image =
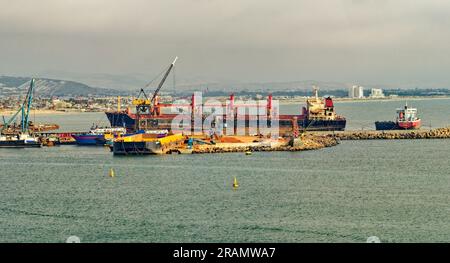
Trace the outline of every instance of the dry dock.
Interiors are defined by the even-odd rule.
[[[176,152],[179,153],[190,153],[194,154],[211,153],[244,152],[248,153],[255,152],[288,151],[298,151],[315,150],[338,145],[340,140],[374,140],[397,139],[435,139],[450,138],[450,127],[446,128],[441,128],[430,130],[407,130],[385,131],[362,131],[358,130],[350,131],[320,132],[308,132],[303,134],[298,138],[294,140],[289,138],[282,138],[274,139],[255,136],[225,136],[211,140],[200,140],[205,143],[196,143],[187,151],[186,144],[173,145],[169,152],[162,152],[159,154]]]

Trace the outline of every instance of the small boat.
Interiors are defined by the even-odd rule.
[[[0,148],[31,148],[40,147],[43,145],[42,144],[39,140],[39,138],[32,136],[26,133],[19,133],[21,134],[11,135],[0,135]]]
[[[78,135],[72,135],[78,145],[102,145],[102,146],[106,144],[107,140],[111,139],[111,137],[116,137],[122,135],[126,133],[126,129],[122,127],[118,127],[114,128],[91,128],[90,132],[89,133]]]
[[[376,130],[400,130],[419,129],[421,126],[421,119],[417,117],[417,109],[410,107],[407,104],[402,108],[397,109],[397,116],[395,121],[375,121]]]

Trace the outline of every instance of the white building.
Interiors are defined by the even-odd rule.
[[[370,97],[373,98],[384,98],[385,96],[382,89],[374,88],[372,88],[371,91]]]
[[[354,98],[354,87],[356,86],[353,86],[349,88],[348,93],[348,97],[350,98]]]
[[[364,93],[364,88],[362,86],[358,86],[357,90],[356,88],[355,97],[358,98],[364,98],[364,94],[363,91]]]
[[[349,90],[349,95],[348,93],[349,98],[364,98],[364,88],[361,86],[357,85],[353,85]]]

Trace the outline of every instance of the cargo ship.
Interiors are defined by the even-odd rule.
[[[79,145],[102,145],[106,144],[107,140],[111,139],[120,135],[122,135],[126,134],[126,129],[122,127],[106,128],[104,128],[92,127],[90,131],[86,134],[72,135],[72,137],[76,140],[76,144]]]
[[[293,125],[293,121],[296,121],[299,131],[341,131],[345,129],[346,123],[346,119],[340,116],[335,113],[333,100],[329,97],[324,99],[318,98],[316,90],[316,94],[313,98],[308,98],[306,102],[306,107],[303,107],[301,114],[295,115],[278,115],[278,123],[280,130],[292,129]],[[112,127],[123,127],[130,131],[136,131],[142,129],[171,129],[172,120],[179,115],[177,114],[162,113],[162,108],[167,107],[172,107],[172,104],[158,104],[153,111],[138,113],[139,109],[134,113],[129,109],[125,111],[120,111],[106,112],[106,115]],[[247,129],[252,121],[252,116],[248,115],[240,116],[236,115],[234,119],[235,128],[238,122],[245,122]],[[272,106],[272,96],[268,95],[267,112],[269,113],[273,110]],[[188,106],[192,108],[191,113],[196,111],[195,105],[192,101]],[[225,124],[229,115],[223,114],[221,118]],[[230,95],[230,105],[234,105],[234,95]],[[238,106],[236,105],[233,110],[236,114]],[[253,118],[254,123],[259,123],[260,119],[254,120]],[[267,127],[270,127],[270,120],[268,120]],[[208,115],[203,115],[203,121]],[[197,127],[193,127],[193,129],[202,129]],[[192,100],[194,102],[194,95]],[[203,104],[201,107],[205,107]]]
[[[396,110],[397,114],[395,121],[375,121],[376,130],[398,130],[419,129],[421,126],[421,119],[417,115],[417,109],[410,107],[406,104],[404,108],[400,108]]]
[[[346,123],[346,119],[336,114],[334,104],[332,98],[328,97],[324,99],[319,98],[317,89],[316,88],[314,96],[306,100],[306,107],[303,107],[301,114],[295,115],[278,115],[278,120],[270,120],[269,114],[274,110],[279,110],[272,107],[272,94],[267,97],[266,111],[268,114],[264,121],[267,121],[267,127],[270,127],[272,121],[277,121],[281,132],[292,130],[292,126],[297,126],[299,131],[341,131],[345,129]],[[128,108],[124,111],[110,111],[105,113],[110,123],[111,127],[122,127],[126,128],[128,132],[142,130],[166,129],[171,130],[172,121],[179,114],[163,113],[163,108],[174,107],[176,106],[171,104],[154,103],[153,107],[149,106],[146,110],[142,111],[142,105],[152,105],[150,101],[146,101],[133,102],[137,109],[134,113]],[[258,123],[262,120],[256,119],[250,115],[237,115],[239,105],[234,103],[234,95],[232,94],[229,101],[228,110],[235,113],[234,128],[239,123],[245,123],[247,129],[253,123]],[[193,95],[190,104],[183,106],[191,108],[191,112],[198,112],[199,106],[195,104],[195,96]],[[229,113],[227,114],[223,114],[220,118],[223,122],[225,127]],[[192,125],[193,130],[198,130],[203,128]],[[202,113],[205,105],[200,106]],[[202,117],[203,120],[208,116],[205,114]]]
[[[229,102],[225,108],[223,105],[214,105],[212,106],[224,109],[224,113],[220,115],[216,115],[216,119],[223,123],[222,127],[226,127],[227,119],[231,116],[234,120],[234,125],[235,129],[238,125],[245,122],[246,134],[253,130],[253,125],[259,126],[262,121],[267,121],[264,126],[270,128],[274,121],[278,122],[280,134],[293,133],[297,133],[303,131],[340,131],[345,129],[346,123],[346,119],[336,114],[332,98],[328,97],[324,99],[318,97],[318,89],[314,87],[314,96],[307,98],[306,105],[300,114],[294,115],[287,115],[275,114],[279,109],[273,106],[272,99],[272,95],[268,95],[267,102],[264,106],[256,105],[250,105],[250,107],[265,108],[266,116],[252,115],[248,114],[238,115],[239,107],[249,107],[249,105],[243,105],[235,102],[233,93],[230,96]],[[136,107],[133,113],[129,107],[124,111],[119,110],[120,100],[118,103],[118,110],[105,112],[110,123],[111,127],[122,127],[126,128],[128,132],[135,132],[141,130],[149,130],[166,129],[171,130],[172,122],[176,117],[180,118],[180,114],[167,113],[163,110],[169,108],[173,109],[182,107],[190,111],[191,116],[184,114],[186,121],[192,121],[191,130],[194,131],[209,132],[203,130],[203,127],[196,127],[200,124],[194,122],[194,117],[199,115],[203,122],[209,115],[205,114],[207,108],[209,108],[213,105],[204,105],[202,102],[198,103],[195,95],[192,95],[191,102],[185,105],[165,103],[159,103],[158,94],[164,82],[174,65],[177,58],[176,58],[166,71],[164,76],[150,99],[142,88],[137,98],[132,101],[132,105]],[[275,115],[279,119],[270,119]],[[237,134],[236,129],[230,133]]]

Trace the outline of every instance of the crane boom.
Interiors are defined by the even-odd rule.
[[[29,116],[32,102],[33,98],[33,94],[34,88],[35,78],[31,79],[30,86],[28,91],[27,96],[24,102],[22,120],[22,132],[24,132],[28,130],[29,122]]]
[[[152,106],[154,103],[154,101],[159,92],[163,85],[167,77],[174,66],[178,58],[179,57],[175,57],[174,61],[171,64],[165,74],[158,86],[153,95],[150,102],[151,102]]]

